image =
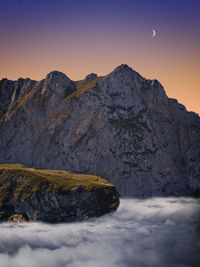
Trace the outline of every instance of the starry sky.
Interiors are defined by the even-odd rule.
[[[18,79],[20,77],[39,80],[45,77],[47,73],[53,70],[60,70],[73,80],[83,79],[87,74],[94,72],[101,76],[110,72],[117,66],[121,64],[127,64],[147,79],[158,79],[163,85],[169,97],[176,98],[190,110],[200,114],[200,27],[200,0],[169,0],[165,1],[157,0],[0,0],[0,78]],[[156,30],[156,36],[152,39],[152,29]]]

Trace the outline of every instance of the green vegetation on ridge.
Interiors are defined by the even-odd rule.
[[[17,185],[14,193],[14,197],[16,198],[20,197],[25,199],[33,196],[35,192],[43,190],[47,192],[50,191],[76,191],[79,184],[84,185],[84,190],[89,191],[104,187],[113,187],[113,185],[104,179],[93,175],[78,174],[74,174],[63,170],[46,170],[30,168],[26,168],[25,166],[16,164],[4,164],[0,166],[0,207],[1,205],[1,201],[4,201],[9,195],[9,189],[13,181]]]
[[[65,98],[65,100],[66,100],[76,97],[89,90],[90,89],[95,87],[98,81],[102,80],[104,77],[105,76],[101,76],[96,78],[88,82],[81,82],[83,81],[76,82],[76,85],[77,91],[76,91]]]

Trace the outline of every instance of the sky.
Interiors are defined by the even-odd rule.
[[[200,0],[169,0],[165,1],[155,0],[0,0],[0,78],[16,79],[20,77],[41,80],[51,71],[56,70],[64,72],[67,76],[73,80],[83,79],[87,74],[94,72],[101,76],[107,74],[120,64],[127,64],[147,79],[158,79],[164,87],[168,96],[177,99],[180,103],[184,104],[189,111],[194,111],[200,114],[200,85],[199,81],[200,73]],[[156,29],[156,36],[152,38],[152,29]]]

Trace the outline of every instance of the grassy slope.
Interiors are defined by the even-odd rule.
[[[98,81],[102,80],[104,77],[105,76],[101,76],[99,77],[98,77],[88,82],[83,83],[81,82],[76,82],[76,85],[77,91],[76,91],[68,96],[68,97],[65,98],[65,101],[72,98],[76,97],[89,90],[95,87]]]
[[[18,177],[18,180],[23,180],[15,190],[14,195],[17,199],[18,196],[24,197],[22,198],[30,197],[37,191],[43,189],[47,191],[51,190],[56,191],[72,191],[77,189],[77,185],[81,184],[85,186],[85,190],[89,191],[104,187],[104,188],[115,187],[106,180],[96,176],[90,175],[74,174],[66,171],[60,170],[45,170],[30,168],[26,168],[25,166],[16,164],[5,164],[0,166],[0,201],[8,197],[8,190],[11,186],[12,179]]]

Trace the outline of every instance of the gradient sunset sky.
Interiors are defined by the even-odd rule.
[[[200,0],[170,0],[164,1],[156,0],[62,0],[0,0],[0,78],[17,79],[21,77],[39,80],[45,77],[47,73],[53,70],[60,70],[73,80],[83,79],[87,74],[94,72],[101,76],[110,72],[117,66],[123,63],[127,64],[148,79],[158,79],[164,87],[168,96],[177,99],[186,106],[188,110],[200,113]],[[152,39],[152,29],[156,29],[157,35]]]

